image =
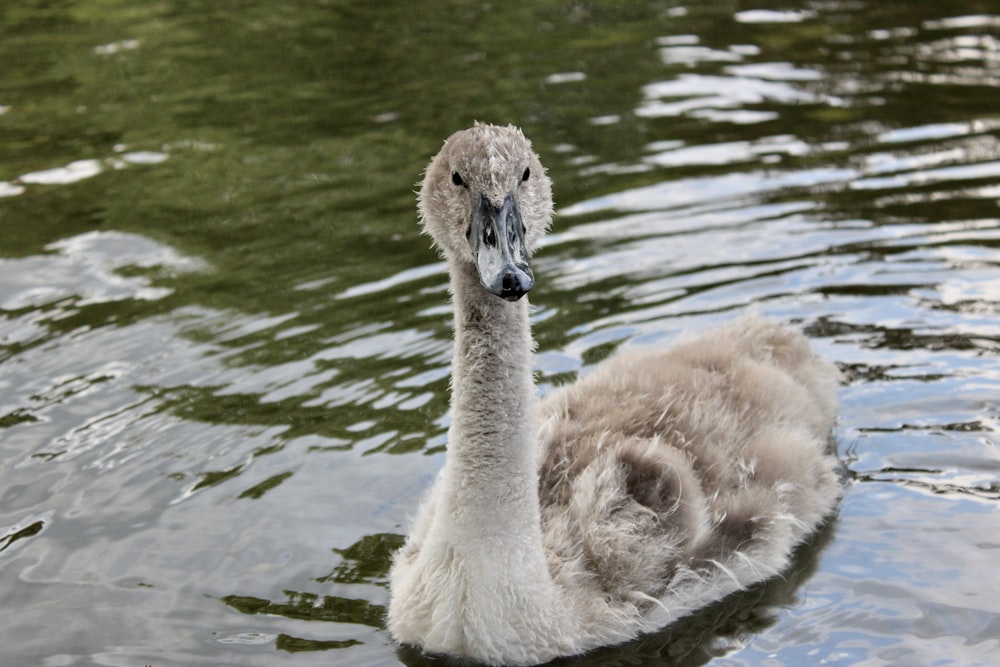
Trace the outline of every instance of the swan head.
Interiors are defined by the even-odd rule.
[[[451,135],[427,167],[419,195],[419,207],[424,230],[449,261],[472,265],[484,290],[496,296],[511,301],[518,300],[533,287],[534,281],[530,260],[532,253],[550,225],[553,212],[551,183],[530,143],[520,130],[512,126],[503,127],[479,123]]]

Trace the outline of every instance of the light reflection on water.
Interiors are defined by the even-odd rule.
[[[0,226],[0,643],[3,664],[122,665],[423,664],[419,654],[396,650],[380,627],[388,557],[444,457],[451,327],[444,270],[415,226],[412,185],[444,136],[475,118],[523,123],[555,179],[559,216],[536,266],[535,322],[540,390],[576,377],[619,346],[663,343],[752,307],[805,328],[820,351],[846,371],[838,445],[852,480],[839,518],[802,551],[789,575],[718,605],[665,633],[568,663],[858,664],[987,664],[1000,646],[1000,611],[990,583],[998,534],[1000,391],[1000,167],[996,109],[998,16],[989,7],[920,2],[901,8],[830,2],[734,12],[728,3],[631,9],[512,5],[503,16],[479,6],[414,18],[387,7],[247,7],[244,14],[194,12],[178,6],[143,19],[119,7],[96,24],[50,10],[3,15],[0,57],[13,65],[0,79]],[[75,26],[53,34],[45,21]]]

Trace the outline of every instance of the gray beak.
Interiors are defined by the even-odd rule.
[[[487,291],[508,301],[517,301],[532,288],[534,283],[529,257],[524,244],[524,229],[518,208],[512,196],[508,195],[499,208],[494,207],[484,195],[473,212],[468,237],[473,252],[481,283]]]

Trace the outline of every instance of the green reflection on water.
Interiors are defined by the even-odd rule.
[[[322,651],[348,648],[362,644],[362,642],[355,640],[314,640],[301,638],[288,635],[283,633],[278,635],[275,644],[276,649],[293,653],[307,651]]]
[[[373,583],[384,584],[391,565],[392,555],[403,545],[404,539],[401,535],[390,533],[380,533],[364,536],[361,540],[344,549],[334,549],[344,560],[329,574],[315,580],[321,583],[331,582],[343,584]]]
[[[990,2],[789,3],[816,16],[800,23],[750,26],[735,21],[732,1],[705,1],[678,13],[674,2],[429,3],[292,2],[288,3],[92,0],[50,3],[29,0],[0,7],[0,183],[87,159],[100,173],[69,184],[22,183],[23,194],[0,197],[0,258],[57,257],[53,242],[91,232],[131,232],[203,262],[184,269],[167,262],[113,264],[109,277],[168,291],[155,298],[87,299],[86,288],[2,311],[4,320],[40,328],[32,336],[0,338],[0,362],[60,359],[68,343],[101,329],[143,337],[142,324],[167,320],[200,357],[163,384],[129,376],[128,396],[116,407],[92,398],[123,388],[113,375],[76,369],[85,359],[67,358],[52,368],[46,389],[5,398],[0,428],[24,447],[29,466],[14,469],[5,500],[22,484],[61,509],[54,522],[14,517],[0,540],[0,550],[41,558],[55,585],[11,575],[12,608],[56,614],[64,582],[102,601],[107,591],[52,562],[111,561],[162,592],[184,590],[192,574],[178,535],[205,514],[215,539],[196,544],[198,592],[220,578],[225,603],[242,614],[381,626],[381,606],[366,600],[289,591],[285,602],[267,601],[265,591],[321,585],[372,586],[377,599],[399,536],[402,523],[411,489],[379,501],[323,496],[307,468],[329,462],[330,475],[354,452],[404,454],[441,451],[445,422],[450,324],[443,273],[422,273],[357,297],[344,292],[436,261],[415,223],[414,182],[445,136],[475,119],[522,124],[550,169],[561,206],[646,186],[749,173],[759,179],[813,169],[860,168],[878,151],[918,157],[943,149],[986,161],[988,127],[935,143],[878,144],[880,132],[997,117],[995,61],[969,56],[950,61],[940,42],[978,31],[928,27],[940,18],[996,13]],[[997,348],[995,335],[970,335],[957,316],[948,331],[927,331],[927,313],[899,307],[924,279],[885,281],[874,272],[812,279],[801,296],[832,301],[810,332],[817,337],[859,343],[847,368],[853,381],[876,389],[856,401],[890,416],[902,404],[877,396],[915,362],[901,352],[949,352],[952,357],[921,357],[911,379],[929,385],[965,373],[937,391],[957,395],[990,379],[954,353],[981,353],[980,368]],[[660,38],[695,35],[700,46],[722,52],[742,43],[760,50],[747,60],[783,64],[820,75],[792,86],[810,94],[796,101],[746,100],[738,109],[764,115],[754,124],[707,120],[694,113],[640,115],[646,86],[695,74],[736,86],[725,62],[664,62]],[[755,203],[807,201],[817,220],[878,226],[996,220],[996,198],[974,193],[995,176],[941,183],[915,181],[877,191],[808,184],[748,197]],[[761,633],[775,621],[764,610],[796,605],[794,572],[787,587],[775,583],[709,610],[681,628],[571,664],[681,656],[696,664],[733,648],[718,637]],[[310,543],[306,531],[270,534],[254,523],[263,516],[308,515],[319,497],[336,503],[315,522],[351,536],[320,545],[320,566],[253,579],[213,570],[214,545],[247,539]],[[540,350],[561,350],[603,319],[638,308],[630,291],[649,277],[621,270],[578,286],[540,280],[532,299],[546,310],[536,330]],[[90,458],[64,449],[60,434],[123,404],[143,421],[172,417],[154,452],[141,455],[160,422],[132,443],[140,457],[104,467],[98,440]],[[892,242],[858,233],[798,259],[852,256],[896,270],[920,249],[969,246],[995,250],[997,241],[973,230],[951,240]],[[689,146],[735,145],[788,135],[812,150],[771,156],[773,161],[653,165],[657,143],[679,141]],[[996,485],[964,480],[938,484],[939,468],[874,464],[860,479],[996,500]],[[636,237],[566,239],[541,253],[539,277],[551,278],[562,264],[628,246]],[[127,533],[140,544],[83,551],[112,523],[120,496],[151,503],[153,519],[130,507]],[[660,267],[653,277],[696,278],[659,306],[741,283],[748,276],[707,277],[700,262],[674,273]],[[956,417],[941,417],[941,432],[989,438],[997,419],[985,398]],[[150,618],[147,635],[165,634],[186,611],[145,597],[122,612],[129,622]],[[310,640],[281,632],[274,644],[286,652],[355,648],[360,640]],[[573,352],[584,365],[600,360],[633,332],[624,326],[614,337]],[[177,644],[217,623],[217,591],[208,610],[198,608]],[[996,305],[981,296],[932,307],[981,317]],[[556,220],[556,233],[617,216],[612,208]],[[902,451],[925,425],[902,420],[890,430]],[[371,457],[373,471],[416,465],[414,457]],[[169,340],[146,340],[127,360],[137,364]],[[354,541],[332,570],[322,561],[331,545]],[[803,612],[825,648],[835,630]],[[170,506],[186,479],[201,493]],[[102,629],[116,647],[130,642],[110,622]],[[667,248],[676,240],[671,229],[645,240]],[[67,420],[48,440],[25,435]],[[109,650],[96,639],[73,652],[103,654]],[[245,385],[277,368],[277,378],[249,390]],[[689,210],[663,210],[681,229]],[[277,561],[288,545],[278,544],[260,560]],[[888,553],[901,544],[886,538],[875,551]],[[42,469],[72,480],[55,483],[43,477]],[[874,323],[851,314],[875,308]],[[64,546],[47,558],[35,546]],[[544,379],[568,382],[574,369]],[[260,431],[268,444],[242,442]],[[119,574],[97,569],[97,582]],[[286,465],[278,454],[306,457]]]
[[[291,472],[285,472],[271,477],[260,483],[246,490],[239,494],[239,498],[244,498],[259,499],[267,492],[276,487],[295,474]]]
[[[45,525],[45,521],[36,521],[29,525],[6,535],[0,536],[0,552],[4,551],[9,548],[12,544],[20,540],[33,537],[41,533]]]
[[[255,597],[234,595],[223,597],[221,602],[242,613],[250,615],[262,614],[283,616],[291,619],[302,620],[360,624],[381,628],[384,608],[361,599],[354,599],[332,596],[321,596],[311,593],[301,593],[293,591],[284,591],[288,598],[287,602],[277,603]]]

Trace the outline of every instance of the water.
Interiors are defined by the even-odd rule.
[[[851,479],[838,519],[801,551],[788,575],[715,606],[671,630],[567,664],[991,664],[1000,648],[1000,586],[997,582],[1000,397],[1000,16],[988,2],[798,2],[752,7],[717,1],[692,4],[444,3],[416,11],[409,3],[126,3],[24,2],[0,10],[0,635],[3,665],[422,665],[421,655],[394,647],[381,628],[388,560],[444,454],[451,331],[444,270],[415,226],[413,184],[445,136],[477,119],[521,124],[554,177],[560,216],[536,264],[535,319],[540,389],[569,380],[621,346],[662,343],[752,308],[802,327],[847,374],[836,438]]]

